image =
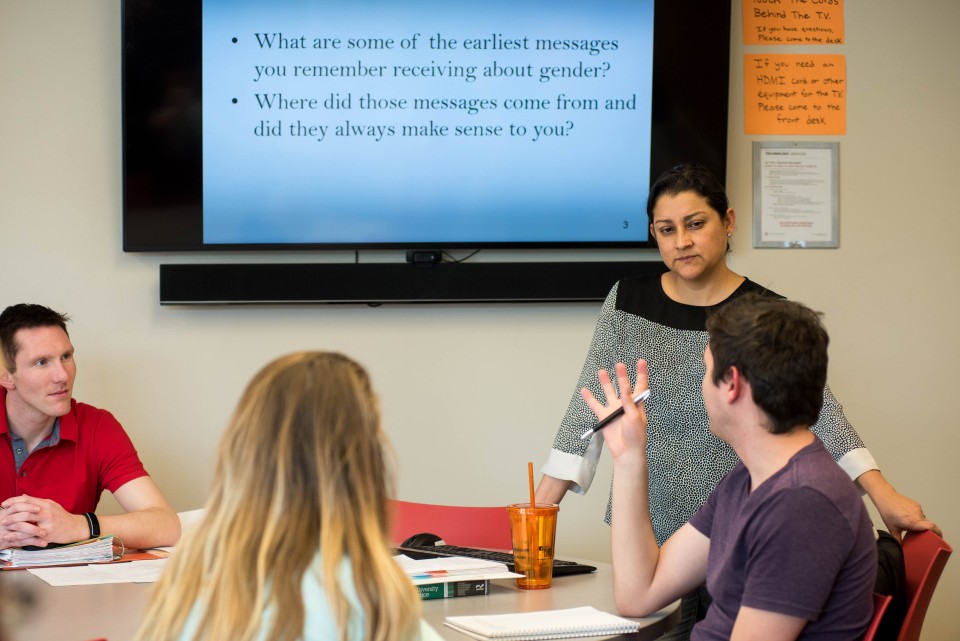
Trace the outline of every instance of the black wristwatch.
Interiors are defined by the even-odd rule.
[[[100,526],[99,521],[95,513],[91,512],[85,512],[84,515],[87,520],[91,539],[100,537]]]

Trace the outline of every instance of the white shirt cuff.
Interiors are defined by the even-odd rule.
[[[859,476],[868,471],[880,469],[871,453],[865,448],[856,448],[842,456],[838,463],[851,479],[855,481]]]
[[[554,449],[550,451],[547,461],[541,469],[541,473],[563,480],[570,480],[572,484],[569,490],[582,495],[588,491],[596,473],[599,460],[602,451],[603,439],[601,434],[594,435],[583,456],[567,453]]]

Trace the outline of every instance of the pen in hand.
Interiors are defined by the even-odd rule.
[[[580,440],[588,440],[591,436],[622,416],[625,412],[623,405],[615,410],[609,415],[592,428],[581,435]],[[635,396],[633,399],[634,404],[638,404],[647,399],[650,395],[650,390],[648,389]]]

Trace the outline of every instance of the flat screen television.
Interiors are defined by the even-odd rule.
[[[697,160],[725,176],[730,22],[730,0],[123,0],[123,250],[133,252],[201,252],[233,250],[625,248],[650,246],[644,202],[651,179],[674,163]]]

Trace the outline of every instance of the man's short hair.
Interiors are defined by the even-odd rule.
[[[16,369],[16,357],[20,349],[15,339],[17,332],[22,329],[57,326],[67,333],[66,324],[70,319],[66,314],[62,314],[42,305],[21,303],[7,307],[0,315],[0,345],[7,370],[13,374]]]
[[[801,304],[770,296],[747,294],[725,304],[709,314],[706,325],[713,362],[713,384],[719,384],[728,374],[731,367],[735,367],[750,384],[754,401],[771,419],[770,432],[776,434],[786,433],[798,426],[809,427],[816,423],[823,403],[823,394],[826,383],[829,338],[818,313]]]

